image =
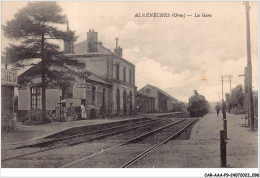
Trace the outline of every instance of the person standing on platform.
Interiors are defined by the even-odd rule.
[[[69,121],[73,121],[74,114],[74,110],[73,103],[70,103],[69,110]]]
[[[81,118],[83,119],[87,119],[86,110],[86,109],[83,103],[81,105]]]
[[[221,108],[223,116],[223,119],[226,119],[226,104],[224,100],[225,99],[222,99],[222,103]]]
[[[95,107],[94,103],[91,103],[90,108],[90,119],[94,119],[95,117]]]
[[[216,112],[217,110],[217,117],[219,115],[220,107],[219,103],[218,102],[216,106],[215,107]]]

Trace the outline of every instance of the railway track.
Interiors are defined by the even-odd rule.
[[[110,136],[122,133],[142,127],[144,127],[165,122],[164,120],[154,120],[153,118],[153,120],[137,122],[138,123],[132,123],[114,127],[84,133],[80,134],[70,135],[72,136],[63,137],[52,139],[45,140],[35,144],[32,144],[15,148],[15,149],[19,149],[29,147],[39,147],[43,146],[46,147],[47,145],[54,144],[57,142],[65,140],[69,140],[70,142],[69,144],[55,146],[47,147],[48,148],[38,150],[23,154],[16,155],[8,158],[1,159],[2,163],[3,162],[11,160],[18,158],[48,151],[60,148],[69,146],[73,146],[82,143],[87,143],[96,140],[104,138]],[[77,140],[71,143],[71,140],[68,139],[78,138],[80,137],[88,135],[86,136],[91,136],[93,137],[84,138],[80,140]],[[101,133],[100,135],[96,135],[94,134],[98,134]],[[110,132],[114,130],[116,131],[112,132]]]
[[[125,146],[129,144],[134,144],[154,134],[164,130],[167,129],[168,129],[180,123],[185,121],[185,119],[183,119],[176,122],[171,123],[153,130],[144,134],[143,134],[131,139],[119,144],[112,146],[108,148],[95,153],[84,157],[77,160],[71,162],[67,164],[60,166],[60,168],[66,168],[74,166],[78,164],[82,164],[83,162],[100,155],[107,153],[112,150],[119,149],[121,148],[119,147]],[[154,149],[165,143],[178,135],[195,122],[198,121],[196,120],[198,119],[194,120],[187,125],[187,124],[184,125],[186,126],[180,129],[172,135],[166,139],[154,145],[137,156],[122,166],[120,167],[127,167],[131,165],[153,150]],[[122,154],[123,154],[123,152],[119,152]]]
[[[151,152],[155,149],[162,145],[166,143],[170,140],[177,136],[186,129],[198,120],[196,118],[194,121],[188,124],[180,130],[172,135],[161,142],[154,145],[138,155],[131,160],[126,163],[120,167],[123,168],[127,168],[129,167],[138,161]]]
[[[121,129],[125,127],[128,127],[133,125],[138,124],[152,123],[151,120],[145,121],[143,121],[132,123],[126,124],[113,127],[102,129],[97,130],[93,131],[85,132],[86,133],[75,134],[68,136],[61,137],[55,138],[48,138],[39,142],[31,144],[28,144],[24,146],[19,146],[14,149],[18,149],[28,147],[44,147],[49,145],[47,144],[56,143],[59,141],[62,141],[68,139],[76,138],[88,135],[91,135],[101,133],[105,133],[114,130]],[[152,120],[152,121],[156,121],[154,120]],[[158,120],[157,121],[158,123]]]

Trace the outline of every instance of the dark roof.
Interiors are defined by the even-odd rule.
[[[67,56],[76,57],[89,57],[106,56],[111,56],[111,55],[122,60],[127,63],[133,66],[136,66],[125,59],[118,56],[113,52],[106,48],[102,45],[102,42],[97,42],[97,52],[93,52],[89,53],[87,51],[87,40],[86,40],[74,45],[74,50],[75,54],[66,54]]]
[[[142,89],[148,86],[154,89],[155,90],[159,91],[160,92],[172,100],[177,101],[178,101],[178,100],[167,93],[159,88],[151,85],[149,84],[147,84],[147,85],[142,88]],[[141,89],[138,91],[139,92]]]
[[[73,69],[69,67],[63,67],[71,71],[76,75],[81,76],[82,73],[87,73],[88,75],[88,80],[89,80],[105,84],[109,85],[113,85],[109,83],[104,80],[98,76],[94,74],[86,69],[82,70],[79,70]],[[28,74],[33,73],[36,71],[39,71],[41,68],[41,62],[39,62],[39,63],[34,66],[33,66],[18,76],[18,82],[20,78],[21,81],[21,77]],[[35,78],[39,77],[41,76],[37,76]]]
[[[74,46],[74,50],[75,54],[80,55],[82,55],[87,54],[87,50],[88,46],[87,41],[88,40],[83,41],[75,45]],[[101,42],[97,42],[97,53],[104,54],[112,54],[112,52],[108,49],[103,46],[102,46]]]
[[[25,75],[27,75],[31,73],[35,73],[35,72],[40,70],[41,68],[41,62],[38,62],[37,64],[31,67],[22,73],[18,76],[18,83],[22,76],[23,77]],[[39,76],[34,76],[37,77]]]
[[[73,71],[77,74],[80,75],[80,73],[86,73],[88,74],[87,78],[89,79],[87,80],[90,80],[101,83],[109,85],[113,85],[110,83],[109,83],[100,77],[91,72],[86,69],[82,70],[78,70],[72,69],[68,67],[69,69]]]
[[[146,95],[141,93],[138,93],[137,91],[136,97],[142,97],[155,99],[155,97]]]

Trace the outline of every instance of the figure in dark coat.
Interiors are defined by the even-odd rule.
[[[217,117],[219,115],[220,107],[219,103],[217,103],[217,106],[216,104],[215,108],[217,112]]]
[[[96,117],[95,104],[93,103],[91,103],[90,108],[90,119],[95,119]]]
[[[223,119],[226,119],[226,104],[224,100],[225,99],[222,99],[222,103],[221,107],[223,116]]]

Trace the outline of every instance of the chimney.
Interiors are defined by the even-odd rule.
[[[87,41],[88,47],[87,51],[88,53],[97,52],[97,45],[98,37],[97,39],[98,33],[94,31],[94,29],[91,30],[91,28],[88,33],[87,31]]]
[[[115,37],[116,43],[116,49],[114,49],[114,53],[118,56],[122,58],[122,48],[119,46],[118,48],[118,40],[120,39],[116,38]]]
[[[73,41],[64,40],[64,53],[66,54],[70,54],[74,53],[74,41],[72,40]],[[69,22],[67,19],[67,32],[69,32],[70,31],[69,26]]]

